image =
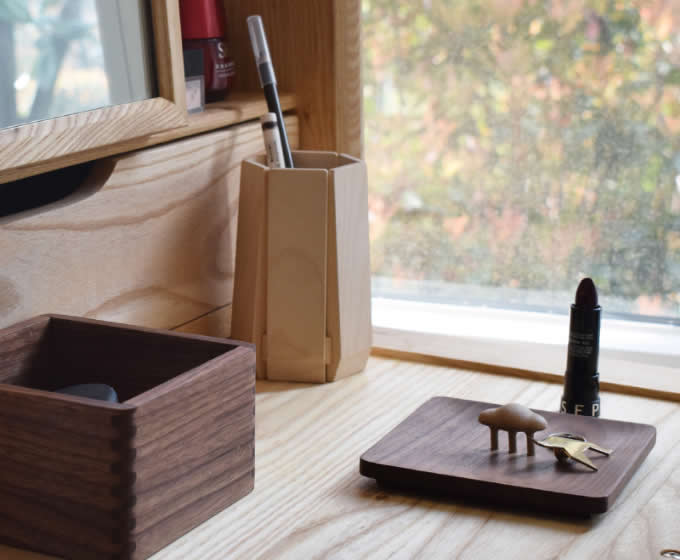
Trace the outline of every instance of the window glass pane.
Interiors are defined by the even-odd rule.
[[[0,128],[9,127],[117,104],[133,102],[153,97],[153,76],[151,60],[149,22],[149,0],[0,0]]]
[[[366,158],[369,170],[371,237],[374,295],[390,296],[565,312],[581,276],[594,277],[606,312],[677,322],[680,318],[680,2],[658,0],[362,0]]]

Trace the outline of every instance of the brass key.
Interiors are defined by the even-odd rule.
[[[605,448],[597,444],[587,441],[581,436],[570,434],[553,434],[541,441],[533,440],[538,445],[545,448],[552,449],[557,459],[561,462],[565,462],[570,458],[590,468],[594,471],[599,470],[588,458],[584,453],[589,449],[608,456],[614,451]]]

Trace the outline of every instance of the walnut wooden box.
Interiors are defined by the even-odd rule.
[[[264,156],[242,162],[232,321],[232,336],[257,344],[257,376],[273,380],[323,383],[359,372],[364,368],[371,349],[371,306],[368,221],[367,180],[365,163],[347,155],[330,152],[294,151],[294,169],[270,169],[264,165]]]
[[[53,315],[37,317],[0,331],[0,538],[6,543],[69,558],[145,558],[250,492],[254,481],[254,418],[255,352],[251,345],[226,340]],[[120,405],[49,392],[58,388],[79,383],[105,383],[117,390]]]

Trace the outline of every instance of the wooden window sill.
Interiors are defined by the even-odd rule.
[[[267,105],[262,91],[244,92],[231,92],[226,100],[207,104],[204,111],[188,115],[187,126],[155,134],[147,140],[148,145],[154,145],[230,126],[258,118],[267,111]],[[290,93],[280,92],[280,102],[282,111],[290,111],[295,109],[296,103],[295,96]]]

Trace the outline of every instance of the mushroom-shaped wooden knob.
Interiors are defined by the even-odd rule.
[[[546,429],[548,424],[544,417],[517,403],[510,403],[503,406],[481,412],[478,419],[480,423],[489,426],[491,434],[491,450],[498,449],[498,429],[508,431],[509,453],[516,453],[516,432],[524,432],[527,440],[527,455],[533,456],[535,452],[533,437],[535,432]]]

